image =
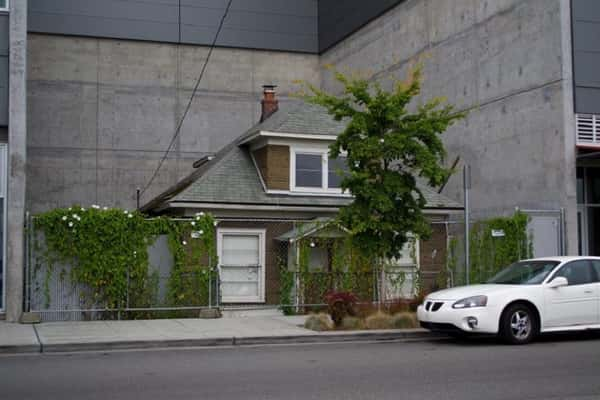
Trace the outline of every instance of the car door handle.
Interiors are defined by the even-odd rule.
[[[591,294],[594,292],[591,290],[586,290],[585,289],[584,294]]]

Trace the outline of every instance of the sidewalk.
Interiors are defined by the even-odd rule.
[[[421,329],[409,330],[315,332],[301,327],[305,317],[260,317],[205,319],[191,319],[71,322],[50,322],[34,325],[23,325],[0,322],[0,353],[66,352],[177,347],[194,347],[271,344],[315,343],[353,341],[367,341],[434,338],[431,334]]]

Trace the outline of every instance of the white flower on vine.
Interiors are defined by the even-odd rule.
[[[200,230],[199,233],[201,235],[205,232],[202,230]]]
[[[76,219],[78,216],[77,214],[72,214],[72,217]]]
[[[218,221],[214,221],[213,224],[215,227],[218,225]]]
[[[69,218],[67,216],[63,216],[62,219],[64,221],[65,221]]]
[[[105,206],[104,208],[103,206],[103,210],[106,211],[108,210],[108,207]]]
[[[100,209],[100,206],[94,204],[93,206],[92,204],[92,208],[96,209]]]
[[[187,243],[184,239],[184,241],[182,241],[182,243],[185,247],[187,244]]]
[[[76,217],[77,221],[81,221],[81,218],[78,216]]]
[[[74,223],[73,225],[73,222],[69,222],[68,226],[71,227],[73,227]]]
[[[191,223],[192,226],[195,226],[196,224],[195,220],[194,222],[193,220]]]
[[[81,207],[81,211],[84,212],[85,210],[85,208]]]
[[[129,214],[129,211],[125,210],[124,211],[123,213],[125,214]]]
[[[68,211],[71,211],[72,209],[72,207],[70,207],[69,206]]]
[[[128,218],[133,218],[133,214],[129,213],[128,216]]]
[[[385,139],[381,138],[379,142],[382,144],[385,142]]]

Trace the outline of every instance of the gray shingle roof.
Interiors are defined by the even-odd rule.
[[[279,111],[265,121],[254,126],[245,133],[237,142],[242,142],[260,131],[265,131],[281,133],[288,133],[308,135],[318,135],[335,136],[339,134],[344,130],[346,126],[343,122],[334,120],[323,107],[303,102],[295,101],[281,104]]]
[[[279,194],[267,194],[264,189],[257,169],[246,147],[236,145],[260,131],[268,131],[282,133],[293,133],[309,135],[337,135],[345,129],[345,125],[332,119],[322,107],[310,104],[294,102],[282,106],[278,112],[262,123],[256,125],[234,142],[229,144],[216,155],[215,159],[200,168],[143,207],[142,211],[151,211],[161,207],[170,202],[217,203],[249,205],[313,206],[320,207],[340,207],[349,203],[352,198],[336,196],[306,196]],[[429,209],[460,209],[462,205],[438,193],[430,187],[420,184],[420,189],[424,195]]]

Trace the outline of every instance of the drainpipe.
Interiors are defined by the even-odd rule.
[[[469,165],[465,165],[464,170],[464,214],[465,236],[465,259],[466,281],[466,285],[470,285],[470,246],[469,242],[470,220],[470,216],[469,191],[471,187],[471,173]]]

